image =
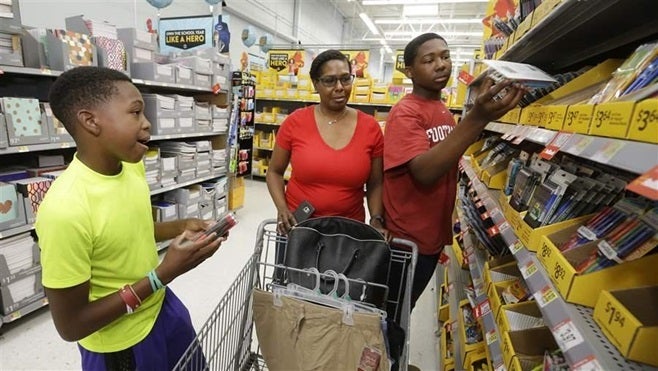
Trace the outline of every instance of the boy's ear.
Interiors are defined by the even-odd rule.
[[[413,79],[413,69],[409,66],[405,66],[404,73],[409,79]]]
[[[98,136],[101,130],[99,124],[98,126],[97,120],[95,116],[91,111],[85,110],[79,110],[76,115],[79,124],[82,129],[90,134],[94,136]]]

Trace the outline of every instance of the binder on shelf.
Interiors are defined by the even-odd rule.
[[[10,146],[18,146],[48,143],[50,140],[48,130],[45,123],[42,118],[38,100],[31,98],[20,98],[4,97],[0,99],[0,110],[4,115],[5,122]]]
[[[6,122],[4,114],[0,111],[0,149],[3,149],[8,147],[9,143],[8,141],[7,130]]]
[[[40,251],[30,232],[25,232],[8,238],[0,239],[0,286],[5,286],[15,281],[35,273],[40,262]]]
[[[34,68],[49,69],[57,71],[66,71],[73,68],[81,66],[98,66],[97,49],[92,43],[90,37],[86,35],[70,31],[43,29],[35,29],[24,32],[22,36],[23,50],[25,66]],[[48,51],[46,56],[45,50]]]
[[[41,283],[41,267],[37,265],[38,271],[15,281],[7,285],[0,286],[0,298],[2,314],[7,315],[18,310],[43,298],[44,296],[44,289]]]
[[[8,9],[2,12],[2,16],[0,16],[1,21],[0,24],[0,32],[15,34],[20,34],[22,31],[22,27],[20,15],[19,0],[12,0],[7,7]]]
[[[2,213],[0,213],[0,232],[26,225],[28,220],[26,213],[26,204],[21,194],[16,190],[16,186],[13,184],[0,182],[0,209],[2,209]]]
[[[0,65],[22,67],[24,66],[22,48],[21,46],[20,35],[12,34],[8,34],[0,31]]]

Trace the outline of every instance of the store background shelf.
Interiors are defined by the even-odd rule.
[[[547,325],[551,330],[572,369],[577,370],[658,370],[655,368],[633,362],[628,362],[606,338],[602,336],[592,318],[590,309],[567,303],[553,286],[547,273],[534,254],[529,251],[519,240],[505,218],[496,198],[491,195],[488,189],[477,177],[473,169],[467,160],[463,158],[461,165],[483,202],[488,212],[514,256],[528,286],[533,293]]]
[[[502,55],[500,59],[531,64],[550,72],[586,62],[593,57],[618,50],[627,56],[633,48],[643,41],[650,41],[658,36],[658,24],[655,18],[655,0],[618,0],[596,1],[568,0],[556,1],[552,3],[559,3],[556,8],[526,33],[522,38],[517,41]]]
[[[459,302],[467,298],[464,288],[469,285],[470,279],[468,271],[462,270],[459,262],[452,248],[444,249],[449,257],[449,262],[446,268],[448,272],[448,282],[446,283],[449,294],[449,304],[451,327],[451,335],[453,343],[453,357],[456,365],[463,365],[463,360],[461,354],[461,333],[459,329],[457,318],[462,315],[459,309]]]
[[[654,144],[621,139],[601,137],[581,134],[573,134],[560,150],[565,153],[638,174],[643,174],[655,166],[658,159],[658,144]],[[527,141],[546,146],[558,132],[537,127],[492,122],[487,125],[485,130],[502,134],[517,132]]]

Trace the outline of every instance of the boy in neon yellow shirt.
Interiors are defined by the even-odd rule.
[[[215,253],[224,239],[213,235],[183,245],[183,240],[206,228],[208,224],[198,219],[190,219],[154,224],[151,214],[150,194],[142,161],[150,135],[150,124],[143,114],[144,103],[140,93],[126,75],[110,69],[93,67],[79,67],[63,73],[53,84],[49,98],[54,115],[63,123],[76,142],[77,152],[67,170],[54,182],[41,205],[36,224],[43,271],[43,282],[56,328],[63,340],[79,342],[83,369],[88,370],[160,370],[171,369],[194,338],[195,334],[187,309],[166,285],[180,275],[195,267]],[[159,265],[155,242],[175,238]]]

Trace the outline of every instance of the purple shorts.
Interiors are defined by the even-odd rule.
[[[127,349],[111,353],[100,353],[92,352],[78,345],[82,360],[82,369],[91,371],[138,370],[142,371],[149,370],[172,370],[194,339],[196,335],[188,310],[176,295],[167,287],[162,308],[152,330],[142,341]],[[199,363],[205,363],[202,352],[198,348]]]

